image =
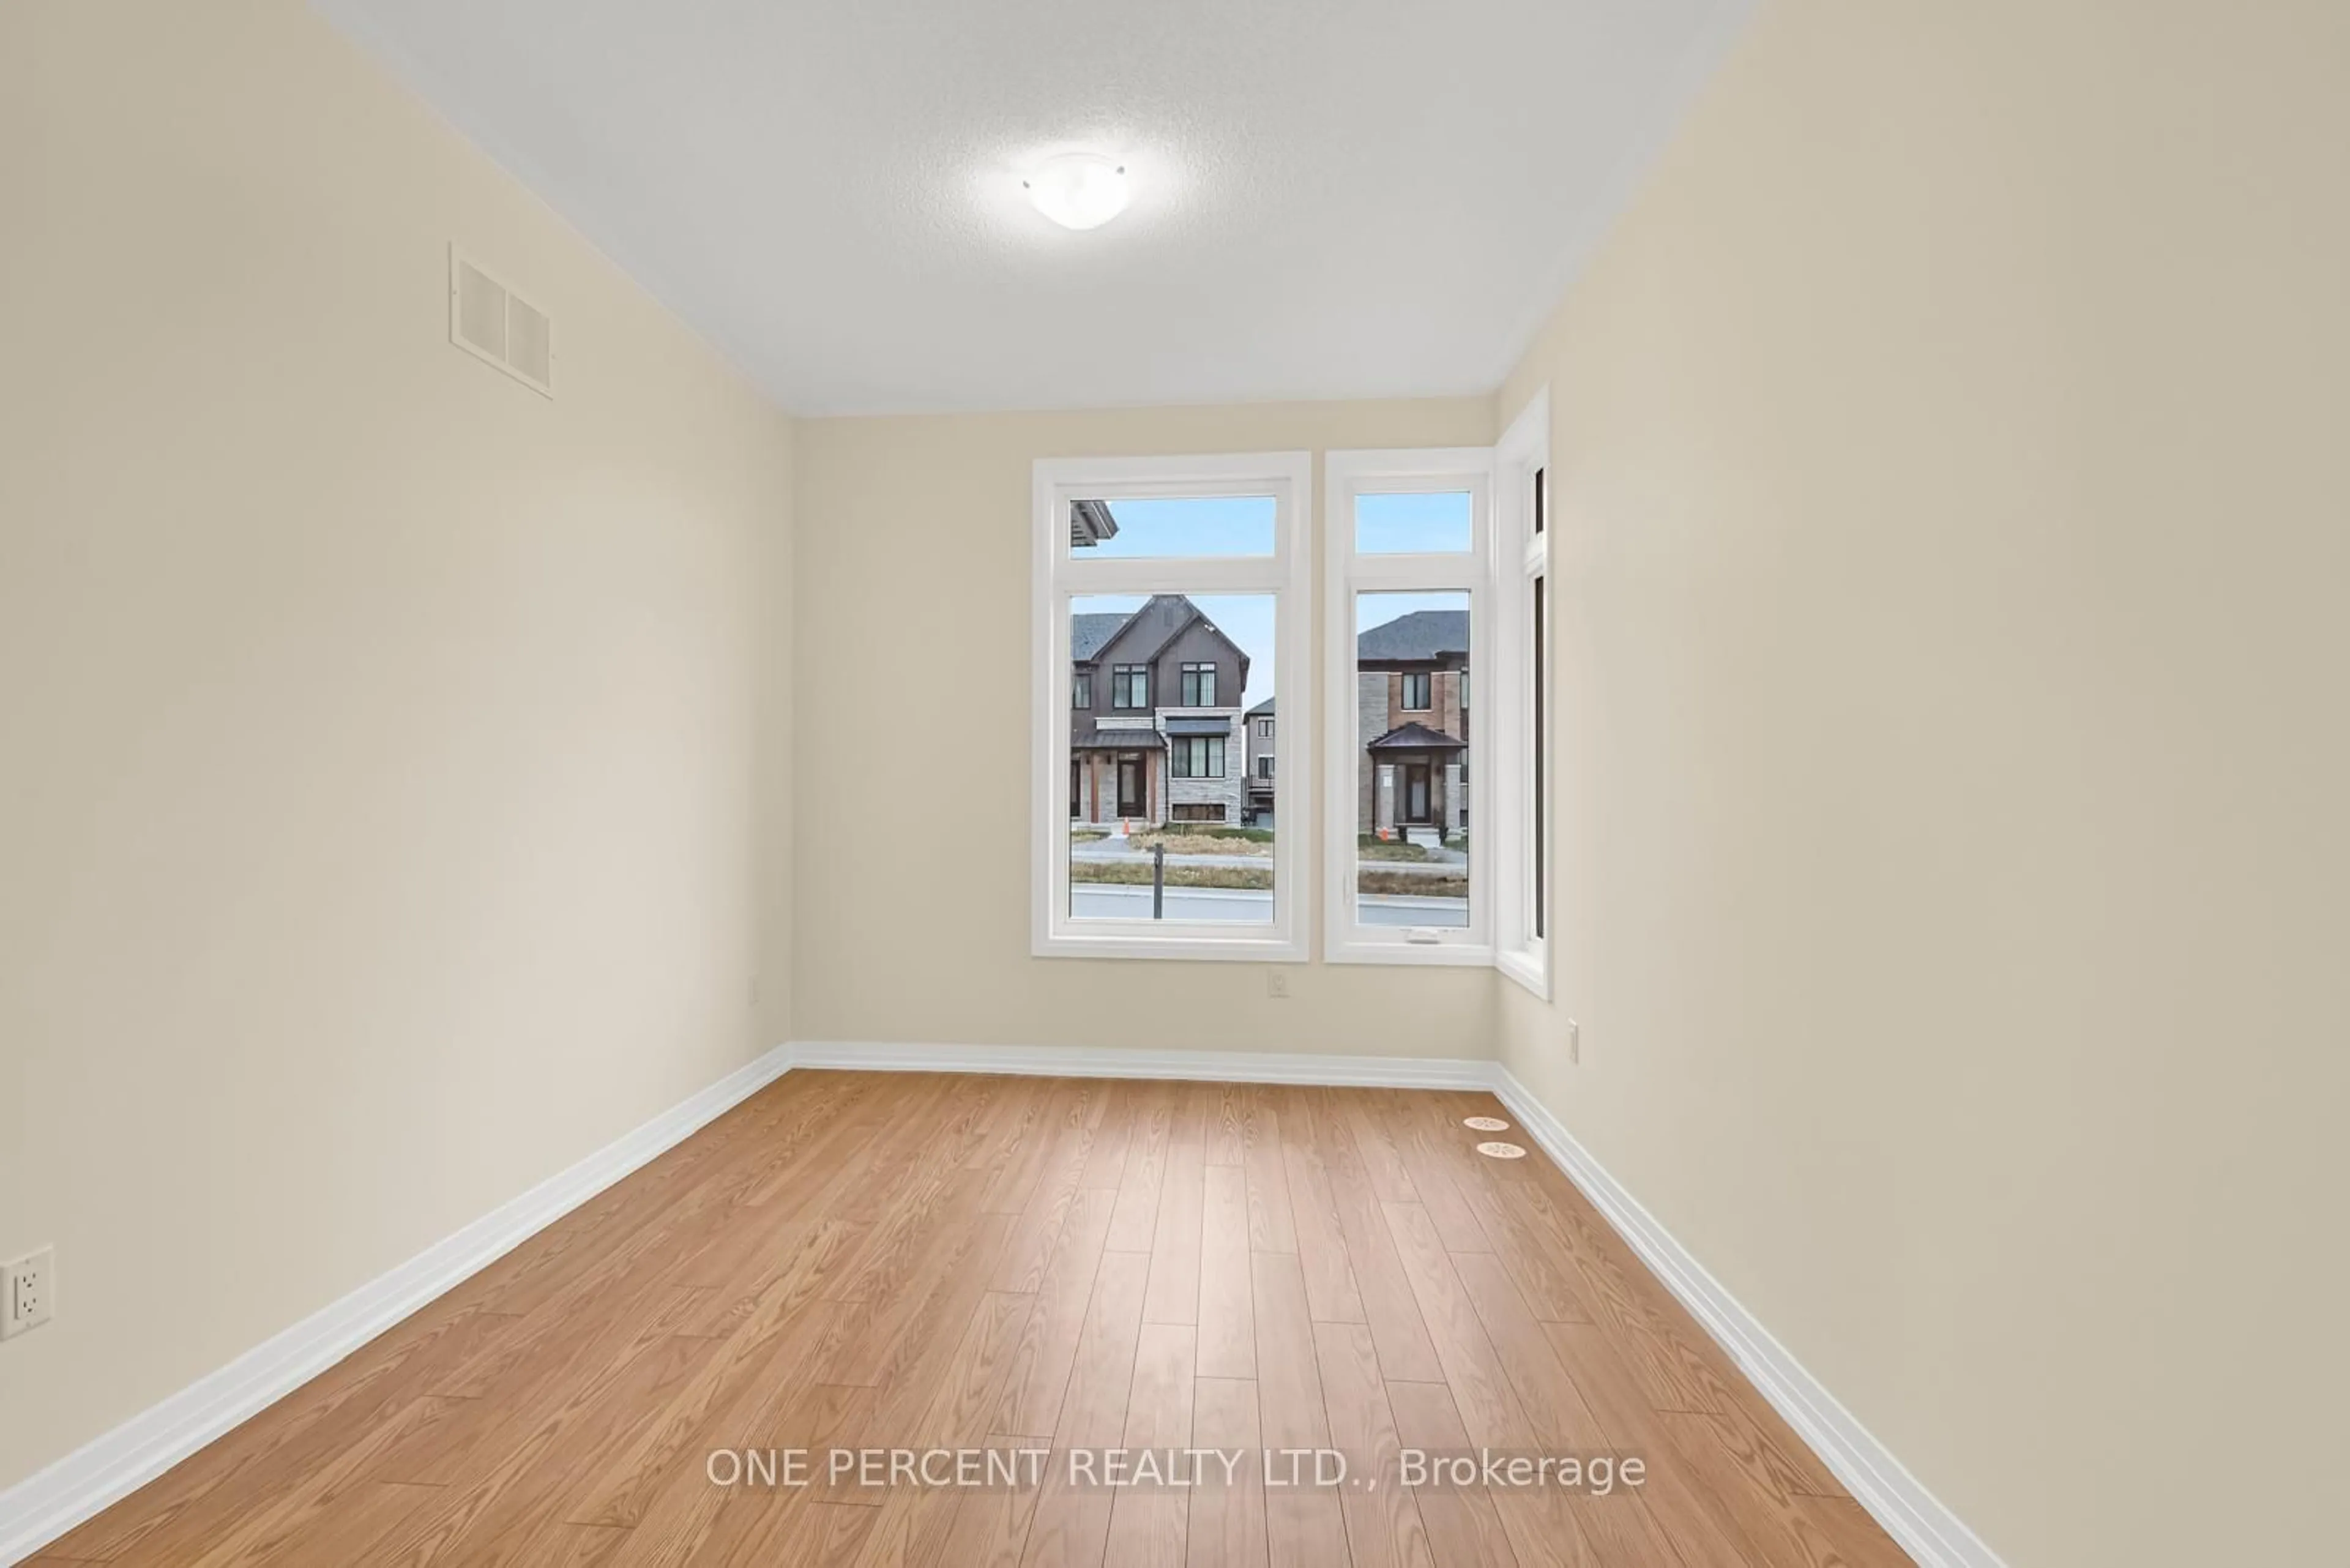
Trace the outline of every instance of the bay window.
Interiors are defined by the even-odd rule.
[[[1538,394],[1513,423],[1496,448],[1496,540],[1500,650],[1497,698],[1510,721],[1497,726],[1499,852],[1495,857],[1496,967],[1526,989],[1547,999],[1552,985],[1549,936],[1551,888],[1548,749],[1551,743],[1551,639],[1556,602],[1549,586],[1551,490],[1547,478],[1549,413],[1546,394]]]
[[[1324,457],[1321,710],[1315,711],[1309,633],[1312,466],[1307,453],[1041,461],[1035,465],[1034,659],[1036,789],[1032,949],[1037,955],[1304,960],[1316,902],[1327,962],[1493,966],[1547,995],[1551,836],[1545,805],[1551,659],[1546,397],[1539,395],[1495,447],[1334,452]],[[1308,833],[1321,836],[1324,873],[1318,901],[1308,888]],[[1093,704],[1093,671],[1108,672],[1107,705]]]

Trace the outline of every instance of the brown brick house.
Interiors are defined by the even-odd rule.
[[[1239,824],[1246,805],[1246,748],[1241,704],[1249,669],[1249,657],[1184,595],[1158,595],[1132,612],[1073,615],[1070,818],[1086,823],[1138,822],[1154,826],[1174,821]]]
[[[1468,826],[1468,747],[1470,733],[1469,614],[1464,610],[1417,611],[1360,633],[1357,645],[1357,732],[1366,738],[1358,770],[1358,821],[1367,832],[1454,836]]]

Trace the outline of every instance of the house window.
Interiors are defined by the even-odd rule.
[[[1173,776],[1180,779],[1219,779],[1224,776],[1224,736],[1179,736],[1172,738]]]
[[[1270,753],[1260,755],[1256,760],[1257,775],[1260,779],[1270,780],[1274,777],[1275,757]]]
[[[1489,848],[1467,828],[1487,814],[1471,800],[1487,771],[1471,766],[1472,748],[1484,742],[1467,725],[1465,704],[1437,707],[1438,682],[1465,681],[1473,656],[1483,658],[1483,619],[1492,604],[1492,448],[1329,453],[1326,465],[1326,623],[1334,628],[1326,675],[1324,818],[1327,960],[1352,962],[1490,964],[1492,960]]]
[[[1262,739],[1269,741],[1274,737],[1274,721],[1270,719],[1262,719],[1257,722],[1258,735]]]
[[[1529,768],[1533,809],[1529,813],[1530,840],[1528,864],[1532,892],[1530,914],[1533,936],[1539,940],[1546,937],[1545,814],[1539,808],[1545,795],[1546,734],[1545,688],[1548,642],[1546,633],[1546,574],[1534,576],[1530,583],[1531,630],[1528,662],[1531,671],[1531,708],[1529,735]],[[1536,470],[1537,497],[1543,471]],[[1537,508],[1535,514],[1538,525],[1541,514]]]
[[[1551,987],[1547,932],[1552,884],[1548,807],[1552,694],[1549,667],[1556,600],[1548,591],[1547,397],[1540,393],[1510,428],[1496,450],[1496,549],[1498,573],[1497,683],[1490,689],[1497,744],[1494,877],[1496,967],[1530,991],[1547,999]]]
[[[1251,759],[1231,754],[1237,724],[1210,735],[1168,734],[1146,714],[1267,704],[1285,687],[1295,701],[1310,701],[1310,456],[1300,452],[1221,457],[1040,460],[1035,466],[1035,704],[1032,949],[1038,955],[1305,961],[1310,850],[1302,832],[1277,833],[1239,864],[1170,877],[1161,898],[1132,879],[1130,860],[1100,845],[1119,821],[1231,823],[1244,794],[1255,810],[1271,810],[1266,789],[1211,786],[1236,775]],[[1078,674],[1096,668],[1109,672],[1108,704],[1097,713],[1078,709]],[[1074,762],[1071,815],[1060,815],[1058,775]],[[1151,673],[1163,653],[1178,690],[1159,692]],[[1298,734],[1276,738],[1267,726],[1269,746],[1303,743]],[[1180,849],[1169,854],[1170,871],[1182,871]]]
[[[1073,676],[1072,697],[1072,708],[1078,710],[1091,709],[1091,671],[1078,671]]]
[[[1183,707],[1212,707],[1216,705],[1217,667],[1211,662],[1185,662],[1180,669],[1180,702]]]

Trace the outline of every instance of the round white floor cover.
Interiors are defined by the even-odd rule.
[[[1472,1116],[1464,1119],[1463,1125],[1471,1129],[1484,1132],[1499,1132],[1510,1130],[1511,1124],[1503,1119],[1488,1116]]]
[[[1526,1152],[1521,1146],[1506,1142],[1492,1141],[1480,1143],[1476,1147],[1478,1152],[1488,1157],[1504,1159],[1513,1159],[1523,1158]]]

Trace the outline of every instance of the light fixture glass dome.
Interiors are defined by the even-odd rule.
[[[1043,163],[1023,182],[1033,203],[1045,216],[1071,230],[1089,230],[1107,223],[1123,210],[1129,197],[1124,164],[1099,154],[1077,152],[1060,155]]]

